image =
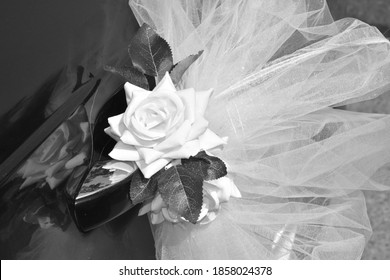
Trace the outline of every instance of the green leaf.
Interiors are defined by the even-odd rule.
[[[173,59],[171,50],[167,42],[156,33],[151,27],[146,24],[143,24],[131,41],[128,51],[133,64],[139,71],[145,74],[156,77],[160,80],[160,77],[163,77],[167,71],[169,72],[173,65]]]
[[[134,205],[142,202],[146,200],[147,199],[154,197],[155,193],[157,190],[157,180],[153,177],[149,179],[144,178],[143,174],[142,173],[138,168],[134,173],[132,179],[130,187],[130,198],[132,202]]]
[[[182,166],[194,173],[199,175],[206,181],[214,180],[223,177],[227,175],[227,169],[225,163],[220,159],[216,157],[208,155],[206,152],[202,151],[196,155],[187,159],[182,159]]]
[[[133,66],[125,66],[121,67],[105,66],[104,69],[105,70],[121,76],[128,82],[129,82],[134,85],[138,86],[147,90],[149,90],[149,87],[148,82],[144,74],[142,73]]]
[[[170,74],[172,80],[174,84],[177,84],[180,80],[187,69],[202,55],[203,51],[204,50],[200,51],[199,50],[198,54],[189,56],[183,60],[177,63],[173,68]]]
[[[203,181],[200,176],[188,170],[180,165],[176,165],[161,173],[158,179],[158,189],[164,201],[169,207],[170,209],[186,219],[190,222],[195,224],[199,217],[201,211],[203,200]]]

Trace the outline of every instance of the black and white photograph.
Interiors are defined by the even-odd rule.
[[[0,66],[0,253],[2,261],[51,260],[86,260],[159,261],[180,260],[239,261],[240,267],[225,268],[222,261],[207,271],[211,277],[233,275],[272,276],[272,266],[256,267],[241,261],[278,260],[346,260],[385,261],[390,257],[390,0],[19,0],[5,0],[0,3]],[[128,264],[118,275],[135,275]]]

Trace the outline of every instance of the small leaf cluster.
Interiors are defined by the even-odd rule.
[[[109,66],[105,66],[105,70],[122,76],[126,81],[145,89],[150,90],[147,77],[156,77],[159,82],[166,72],[170,72],[171,78],[175,85],[178,83],[189,66],[199,58],[203,51],[201,51],[197,54],[191,55],[175,65],[173,63],[173,58],[171,49],[168,43],[161,37],[147,24],[143,24],[132,39],[128,47],[128,53],[131,61],[130,65],[117,67]]]
[[[203,200],[203,181],[213,180],[227,175],[225,164],[219,158],[210,156],[203,151],[188,159],[183,159],[180,165],[175,165],[161,170],[147,180],[139,169],[133,173],[130,189],[130,199],[134,205],[145,201],[154,197],[158,191],[169,209],[193,223],[197,222],[201,211]],[[132,39],[128,47],[128,53],[131,61],[131,65],[117,67],[107,66],[104,69],[121,76],[127,81],[142,88],[149,90],[148,78],[153,77],[160,81],[166,72],[170,72],[171,78],[174,84],[178,83],[187,69],[200,57],[203,51],[188,57],[174,65],[172,53],[171,49],[168,43],[161,37],[147,24],[143,24]]]
[[[203,181],[215,180],[227,175],[227,170],[223,161],[216,157],[208,155],[206,152],[202,151],[196,155],[187,159],[182,159],[181,164],[172,166],[161,170],[149,179],[145,178],[139,169],[133,175],[130,188],[130,198],[133,204],[137,204],[154,197],[157,191],[160,193],[163,200],[170,210],[181,216],[190,222],[195,224],[199,217],[201,211],[203,200]]]

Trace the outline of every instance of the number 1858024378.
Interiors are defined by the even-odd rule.
[[[213,275],[272,275],[272,267],[213,267]]]

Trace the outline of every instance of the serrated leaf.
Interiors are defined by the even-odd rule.
[[[157,180],[153,177],[149,179],[144,178],[143,174],[142,173],[138,168],[134,173],[131,181],[130,190],[130,198],[132,202],[134,205],[142,202],[146,200],[147,199],[154,197],[155,193],[157,190]]]
[[[203,200],[203,181],[200,176],[188,170],[181,165],[173,166],[158,176],[158,189],[164,201],[169,207],[170,209],[186,219],[190,222],[195,224],[199,217],[201,211]]]
[[[175,65],[170,73],[171,78],[173,83],[176,84],[178,83],[187,69],[202,55],[203,51],[204,50],[200,51],[199,50],[198,54],[188,56],[188,57],[183,60],[179,62]]]
[[[204,179],[208,177],[208,169],[210,168],[210,164],[209,161],[206,160],[201,158],[190,157],[189,159],[182,159],[181,162],[182,166],[188,170],[200,176]]]
[[[159,78],[164,76],[167,71],[169,72],[173,65],[173,59],[171,50],[168,43],[155,32],[151,27],[146,24],[143,24],[131,41],[128,51],[133,64],[139,71],[145,74]]]
[[[225,164],[222,160],[217,157],[211,156],[205,152],[201,151],[196,155],[187,159],[182,159],[182,166],[189,168],[189,170],[194,170],[191,172],[198,172],[197,174],[201,175],[204,180],[207,181],[214,180],[218,179],[227,175],[227,169]],[[205,171],[206,167],[208,169]]]
[[[147,79],[143,73],[142,73],[133,66],[114,67],[112,66],[105,66],[104,69],[105,70],[121,76],[128,82],[129,82],[134,85],[138,86],[147,90],[149,90],[149,87]]]

